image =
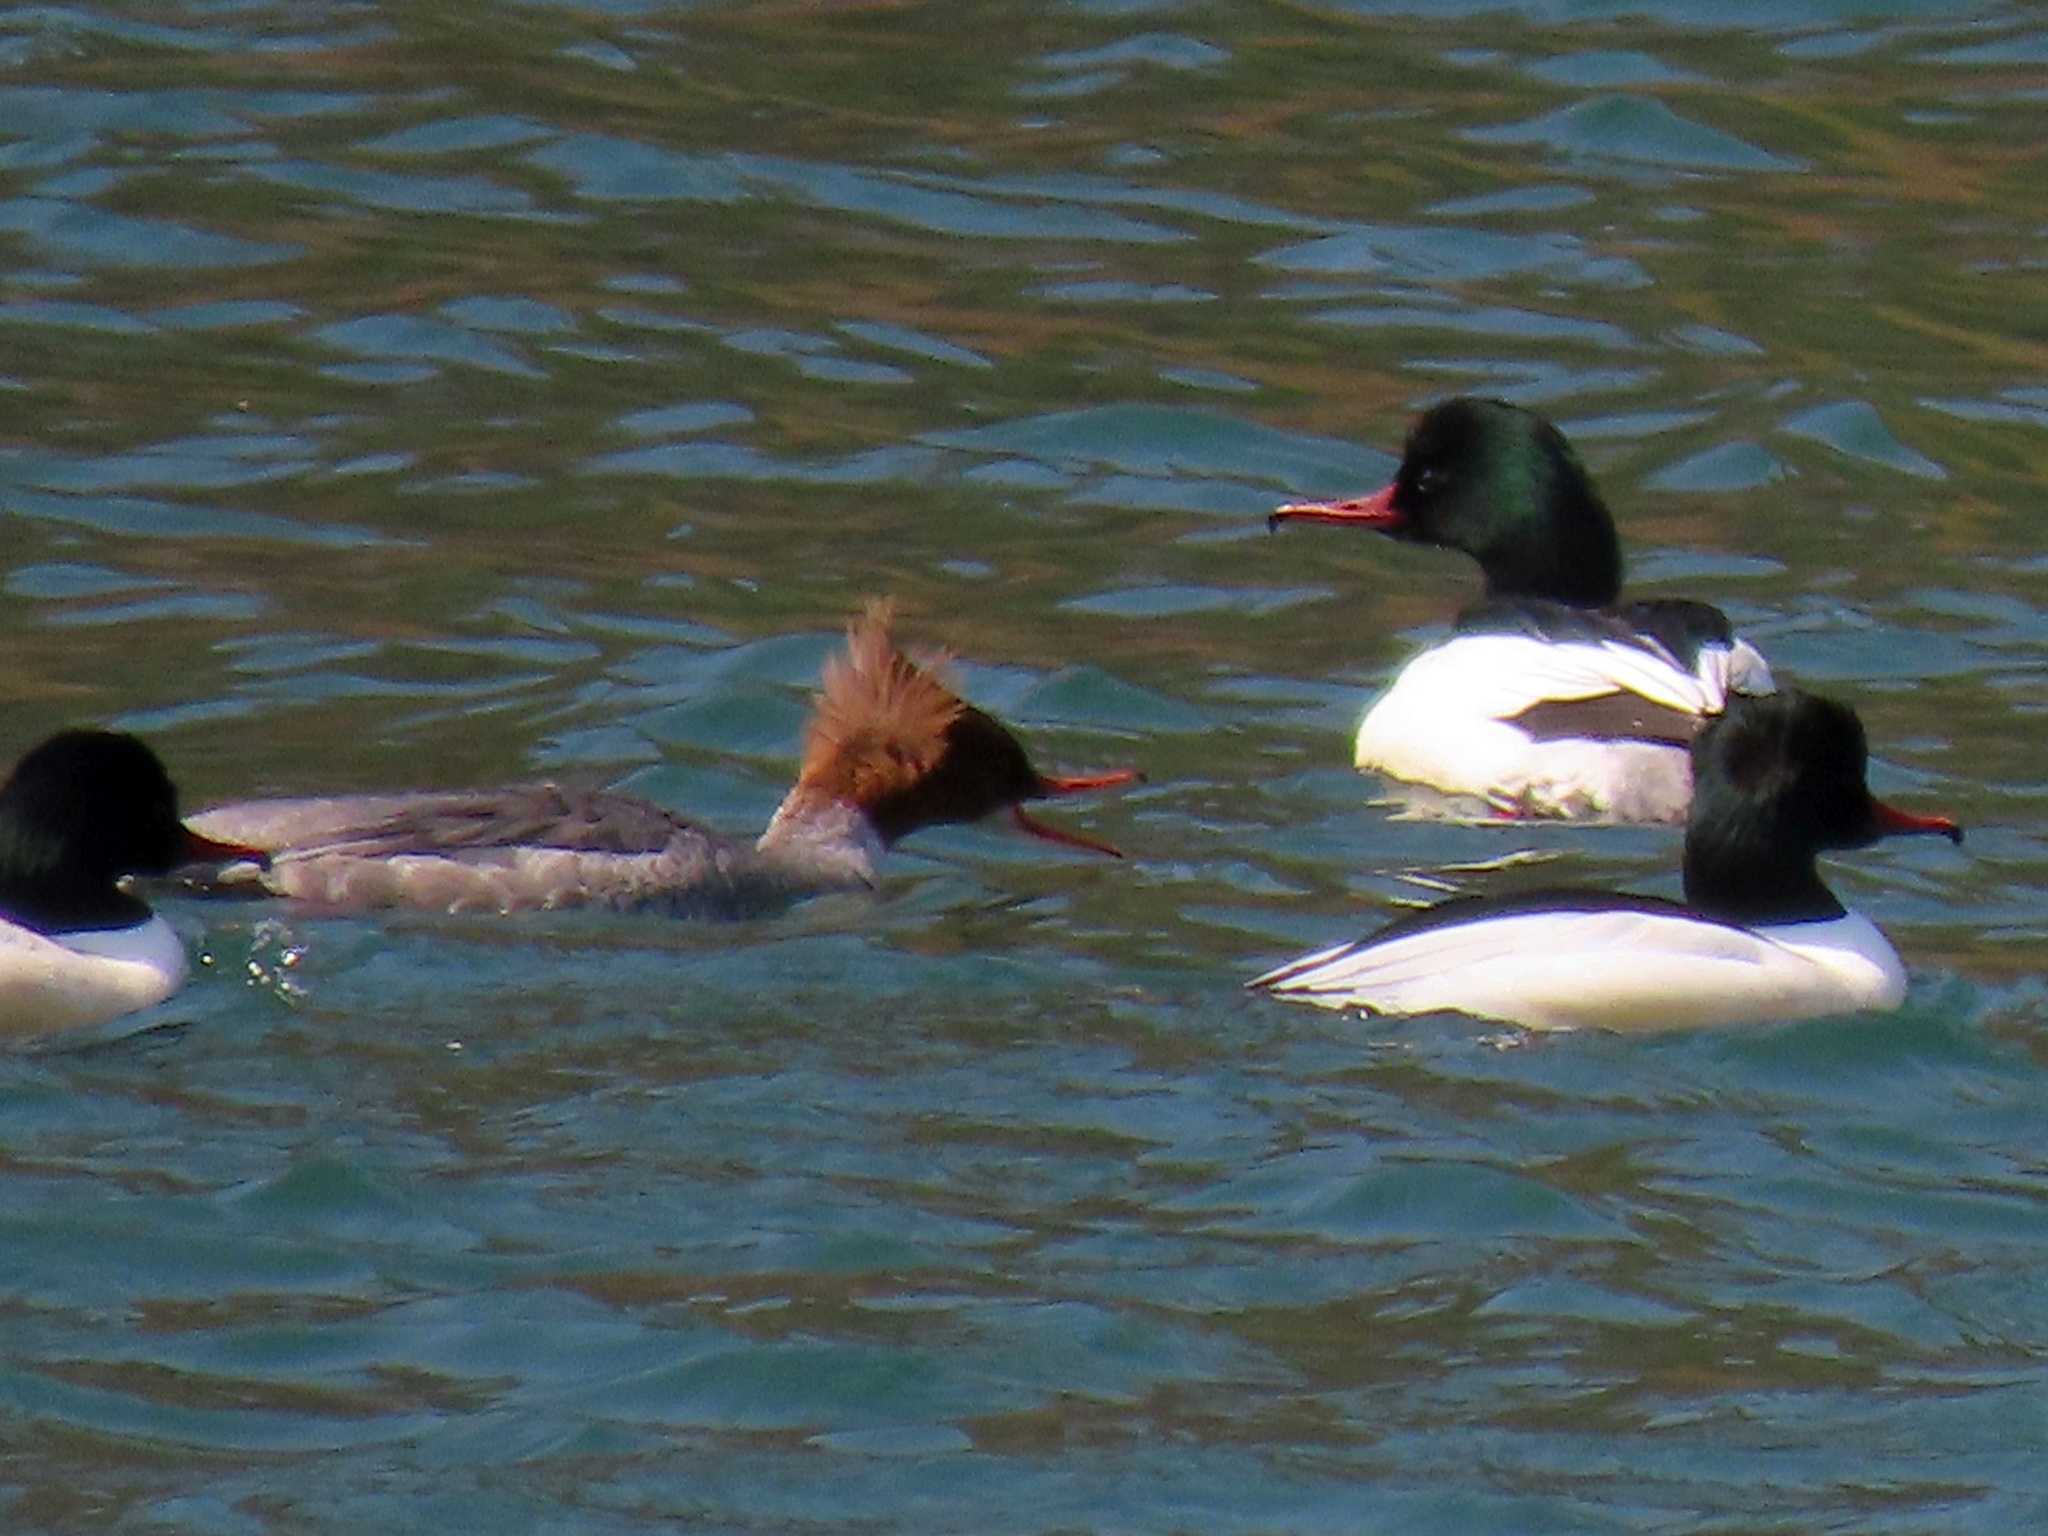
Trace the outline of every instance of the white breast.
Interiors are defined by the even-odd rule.
[[[1552,642],[1527,635],[1459,635],[1413,659],[1363,718],[1354,746],[1357,767],[1452,794],[1474,797],[1512,814],[1643,822],[1683,822],[1691,796],[1690,761],[1686,748],[1646,742],[1569,738],[1537,742],[1511,720],[1539,702],[1592,699],[1622,691],[1697,717],[1720,713],[1730,691],[1765,693],[1773,689],[1768,666],[1748,643],[1702,647],[1696,668],[1689,672],[1663,654],[1616,642]]]
[[[165,1000],[182,985],[188,970],[183,943],[160,916],[133,927],[49,936],[0,921],[0,1038],[20,1042],[106,1022]]]
[[[1381,943],[1368,940],[1311,954],[1256,978],[1250,985],[1286,999],[1392,1015],[1455,1011],[1540,1029],[1591,1027],[1642,1030],[1770,1021],[1898,1007],[1905,993],[1905,976],[1894,949],[1872,923],[1856,913],[1828,921],[1740,928],[1670,913],[1621,911],[1520,913],[1437,927]]]

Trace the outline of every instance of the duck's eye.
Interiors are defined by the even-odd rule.
[[[1414,480],[1414,490],[1418,495],[1427,496],[1440,492],[1447,482],[1448,477],[1442,469],[1435,467],[1425,467],[1418,471]]]

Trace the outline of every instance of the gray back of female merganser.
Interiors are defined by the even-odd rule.
[[[543,784],[474,791],[249,801],[215,808],[193,819],[197,828],[269,851],[269,870],[235,870],[240,887],[338,909],[404,906],[430,909],[511,911],[592,905],[696,917],[741,918],[771,914],[813,894],[874,887],[881,854],[922,825],[973,820],[1007,806],[1023,828],[1051,840],[1114,854],[1106,845],[1040,825],[1020,809],[1023,801],[1131,781],[1130,770],[1070,779],[1040,775],[1006,727],[958,697],[933,670],[913,663],[893,643],[890,606],[877,601],[849,626],[847,652],[828,661],[797,780],[757,842],[723,836],[636,796]]]

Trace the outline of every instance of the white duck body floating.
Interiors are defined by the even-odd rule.
[[[1906,815],[1872,798],[1865,781],[1866,746],[1860,722],[1847,706],[1790,690],[1766,697],[1738,697],[1700,733],[1692,751],[1697,785],[1684,847],[1684,902],[1609,892],[1541,891],[1505,898],[1461,897],[1396,921],[1368,938],[1325,949],[1272,969],[1247,985],[1277,998],[1390,1016],[1452,1010],[1544,1030],[1588,1026],[1631,1030],[1770,1021],[1897,1008],[1906,993],[1906,974],[1892,946],[1870,920],[1845,909],[1818,877],[1817,852],[1860,847],[1888,835],[1931,832],[1961,842],[1961,829],[1947,818]]]
[[[1397,539],[1463,550],[1479,561],[1486,583],[1483,600],[1458,616],[1454,634],[1410,661],[1360,722],[1353,755],[1360,770],[1480,802],[1496,814],[1635,822],[1683,822],[1692,791],[1688,748],[1702,726],[1736,693],[1763,694],[1774,686],[1768,664],[1715,607],[1683,598],[1620,603],[1622,560],[1612,518],[1564,436],[1544,417],[1502,402],[1460,397],[1433,408],[1416,421],[1393,483],[1368,497],[1283,505],[1268,523],[1315,522],[1374,529]]]

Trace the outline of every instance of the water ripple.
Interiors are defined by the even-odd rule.
[[[338,350],[372,358],[454,363],[495,373],[533,379],[545,378],[547,374],[510,347],[484,339],[466,326],[451,325],[405,314],[373,315],[326,325],[313,332],[313,339]]]
[[[1459,231],[1454,238],[1434,228],[1361,227],[1308,243],[1275,249],[1257,258],[1260,263],[1282,271],[1322,274],[1371,273],[1421,282],[1438,281],[1464,282],[1530,274],[1602,286],[1632,287],[1647,284],[1648,278],[1634,262],[1590,255],[1579,239],[1563,234],[1519,235],[1480,230]]]
[[[1786,172],[1804,169],[1805,161],[1763,150],[1731,134],[1685,119],[1658,101],[1623,95],[1609,95],[1562,109],[1523,123],[1467,131],[1466,137],[1483,144],[1539,144],[1576,157],[1627,161],[1679,169]]]
[[[1018,455],[1059,469],[1106,464],[1139,474],[1219,474],[1270,481],[1300,492],[1334,484],[1377,483],[1389,476],[1395,464],[1390,456],[1330,439],[1281,432],[1208,411],[1176,407],[1117,405],[1076,411],[1053,412],[994,426],[924,434],[921,441],[937,447],[980,454]]]
[[[78,496],[40,492],[0,482],[0,509],[16,516],[153,539],[243,539],[334,548],[364,548],[397,542],[371,530],[344,525],[286,518],[222,507],[211,508],[137,497],[105,495]]]
[[[247,175],[308,192],[329,193],[362,206],[420,213],[452,213],[478,215],[526,213],[532,206],[527,194],[480,176],[442,177],[375,171],[303,161],[277,161],[249,164]]]

